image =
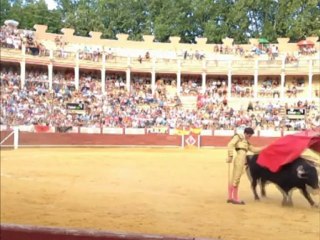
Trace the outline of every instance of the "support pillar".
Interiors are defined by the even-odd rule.
[[[102,61],[101,76],[101,87],[102,93],[105,93],[106,89],[106,79],[105,81],[106,77],[106,53],[104,52],[102,52]]]
[[[180,96],[181,90],[181,61],[179,58],[177,63],[178,63],[177,79],[177,95]]]
[[[202,72],[202,92],[205,93],[206,89],[206,72]]]
[[[258,60],[255,61],[254,76],[254,99],[256,100],[258,97],[258,90],[259,92],[258,85],[258,81],[259,71]]]
[[[25,76],[26,78],[25,74],[26,70],[26,65],[25,61],[21,61],[23,62],[20,62],[20,82],[21,80],[20,85],[21,89],[24,88],[25,84]]]
[[[156,77],[156,73],[154,68],[151,73],[151,84],[152,94],[156,93],[155,92],[156,84],[155,83]]]
[[[127,91],[130,91],[131,77],[131,71],[129,67],[126,71],[126,85]]]
[[[54,56],[53,49],[50,49],[49,52],[49,56],[50,60],[54,60]]]
[[[75,77],[74,82],[76,90],[79,90],[79,51],[77,51],[76,54],[76,65],[74,69],[75,75],[74,73]]]
[[[79,65],[75,66],[74,71],[74,75],[75,77],[74,82],[76,90],[79,90],[79,66],[77,66]]]
[[[104,65],[101,70],[101,87],[102,93],[105,93],[106,89],[106,79],[105,81],[106,77],[106,71]]]
[[[22,55],[24,58],[26,54],[26,45],[23,43],[21,47]]]
[[[312,81],[313,77],[312,66],[313,60],[309,60],[309,64],[308,79],[308,100],[311,100],[313,96],[312,91]]]
[[[48,76],[49,86],[49,90],[52,90],[53,82],[53,65],[51,62],[48,66]]]
[[[231,87],[232,83],[232,73],[231,69],[228,70],[227,79],[228,77],[227,82],[227,97],[230,98],[231,98],[231,89],[232,85]]]
[[[285,83],[285,72],[282,72],[281,75],[280,90],[280,99],[283,99],[281,100],[285,99],[285,85],[284,87]]]

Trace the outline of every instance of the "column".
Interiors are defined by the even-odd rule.
[[[231,92],[232,76],[232,72],[230,68],[228,71],[227,78],[228,76],[227,83],[227,98],[231,98]]]
[[[75,77],[74,82],[76,90],[80,89],[79,88],[79,68],[78,64],[77,64],[74,69]]]
[[[282,71],[281,76],[281,80],[280,85],[281,83],[280,88],[280,99],[285,99],[285,85],[284,87],[285,83],[285,73],[286,72]]]
[[[232,83],[232,60],[228,61],[228,69],[227,78],[228,76],[227,83],[227,97],[230,98],[231,98],[231,89],[232,85],[231,87]]]
[[[313,74],[311,73],[309,73],[308,78],[309,85],[308,88],[308,100],[310,101],[313,97],[314,96],[312,92],[313,90],[312,84],[313,78]]]
[[[22,56],[25,56],[26,52],[26,45],[24,44],[22,44],[21,48],[22,52]]]
[[[129,56],[127,59],[127,65],[129,69],[131,66],[131,58]]]
[[[182,60],[178,59],[177,64],[178,64],[177,79],[177,95],[180,96],[181,84],[181,61]]]
[[[313,60],[309,60],[309,65],[308,80],[308,85],[309,83],[308,88],[308,100],[311,100],[313,96],[312,91],[312,81],[313,77],[312,66]]]
[[[257,99],[259,90],[258,87],[258,75],[259,73],[258,68],[259,68],[258,64],[258,60],[255,61],[254,74],[254,99]]]
[[[206,90],[206,72],[202,72],[202,90],[204,94]]]
[[[286,60],[286,56],[283,56],[282,59],[281,74],[280,89],[280,99],[285,99],[286,95],[285,97],[285,76]]]
[[[101,87],[102,93],[105,93],[106,89],[106,79],[105,81],[106,77],[106,54],[103,50],[102,55],[102,62],[101,77]]]
[[[155,86],[156,74],[155,69],[153,69],[151,73],[151,84],[152,94],[156,93],[155,92],[156,84]]]
[[[21,63],[20,61],[20,82],[21,80],[20,84],[22,85],[20,85],[22,89],[25,85],[25,78],[26,64],[23,60]]]
[[[281,67],[282,71],[285,71],[285,64],[286,66],[285,62],[286,56],[283,56],[281,60],[282,60],[282,66]]]
[[[156,57],[152,58],[152,65],[151,80],[151,84],[152,94],[156,93],[155,92],[156,86],[156,82],[155,84],[156,80],[156,58],[154,58]]]
[[[105,79],[106,75],[105,73],[106,69],[105,71],[105,67],[104,64],[101,70],[101,87],[102,93],[105,93],[106,87],[106,83]]]
[[[79,51],[77,51],[76,54],[75,58],[76,57],[75,61],[76,59],[76,65],[74,69],[75,73],[75,87],[77,91],[79,88]]]
[[[54,58],[53,49],[50,49],[49,52],[49,56],[50,60],[53,60]]]
[[[105,67],[106,61],[106,53],[104,52],[102,52],[102,66]]]
[[[49,89],[52,90],[53,80],[53,65],[51,62],[48,66],[48,77],[49,85]]]
[[[202,67],[203,71],[206,71],[207,67],[207,62],[204,58],[202,61]]]
[[[126,85],[127,91],[130,91],[131,75],[131,71],[129,67],[126,71]]]

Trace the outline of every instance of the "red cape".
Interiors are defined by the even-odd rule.
[[[308,130],[291,135],[287,135],[278,139],[272,143],[267,147],[261,151],[258,157],[257,163],[261,166],[268,168],[271,172],[276,172],[284,165],[291,162],[300,156],[303,151],[307,148],[309,148],[315,151],[320,153],[320,129],[316,130]]]

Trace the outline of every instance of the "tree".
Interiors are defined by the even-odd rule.
[[[75,29],[75,34],[81,36],[88,36],[90,31],[97,31],[102,32],[102,37],[114,39],[118,33],[128,34],[130,40],[141,40],[144,34],[155,34],[155,40],[161,42],[168,42],[170,36],[179,36],[184,43],[195,43],[197,37],[206,37],[209,43],[221,43],[222,39],[226,37],[233,38],[235,43],[247,43],[249,38],[267,37],[269,41],[274,42],[280,37],[289,37],[293,42],[311,35],[320,36],[320,2],[316,0],[186,0],[65,0],[57,0],[57,9],[49,10],[44,0],[1,0],[1,21],[8,19],[13,19],[20,22],[19,28],[33,29],[34,24],[43,24],[48,25],[48,31],[56,33],[66,27]]]
[[[11,7],[9,0],[0,0],[0,7],[1,5],[0,12],[0,22],[3,24],[5,20],[9,19],[9,15]]]

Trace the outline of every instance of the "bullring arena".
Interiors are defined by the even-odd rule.
[[[226,162],[226,148],[164,147],[151,148],[139,147],[77,148],[34,148],[30,147],[13,150],[1,149],[1,220],[2,228],[7,230],[16,225],[25,227],[32,226],[42,227],[49,231],[53,227],[65,231],[76,228],[71,233],[87,231],[92,234],[93,230],[102,231],[109,237],[100,239],[203,239],[244,240],[259,239],[263,240],[276,239],[315,240],[319,239],[319,210],[311,207],[298,191],[293,192],[294,208],[281,207],[282,194],[272,185],[267,186],[268,197],[259,202],[254,201],[247,176],[243,175],[240,194],[246,202],[245,206],[226,204],[228,176],[228,168]],[[50,133],[45,133],[48,139],[54,138]],[[257,137],[252,141],[262,144]],[[27,138],[21,134],[21,142]],[[55,238],[59,239],[79,239],[77,238]],[[317,203],[320,199],[313,195]],[[226,138],[219,141],[224,144]]]

